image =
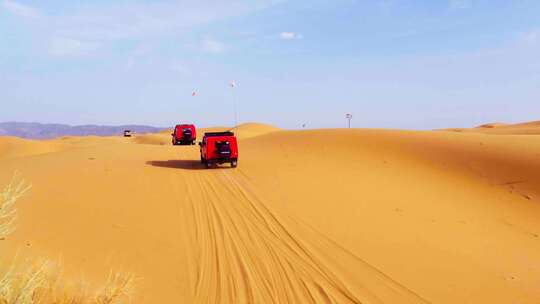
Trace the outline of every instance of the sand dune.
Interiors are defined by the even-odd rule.
[[[43,154],[49,153],[57,151],[61,149],[62,145],[58,143],[46,142],[35,141],[29,140],[13,137],[4,136],[0,138],[0,158],[22,157],[27,156]]]
[[[40,142],[21,141],[13,138],[0,138],[0,183],[5,183],[16,169],[35,185],[21,206],[19,228],[12,238],[0,242],[1,253],[56,257],[61,255],[69,277],[84,277],[90,284],[101,280],[112,267],[129,270],[140,277],[134,303],[516,303],[539,303],[540,258],[540,151],[537,135],[497,135],[478,132],[371,130],[327,130],[287,131],[256,124],[239,126],[241,158],[237,169],[203,170],[198,161],[198,146],[170,146],[170,134],[141,135],[134,138],[77,138]],[[46,153],[27,154],[28,146],[64,146],[67,140],[70,148],[49,149]]]
[[[462,132],[470,132],[490,134],[509,135],[540,135],[540,121],[533,121],[535,122],[530,122],[514,124],[496,123],[483,124],[475,128],[459,128],[447,129],[451,131]]]
[[[158,145],[170,145],[171,143],[171,137],[170,132],[165,133],[167,134],[162,133],[156,134],[150,134],[138,135],[134,136],[134,142],[139,144]]]
[[[231,130],[236,133],[237,137],[241,139],[245,139],[271,133],[280,130],[280,129],[271,125],[258,123],[245,123],[234,128],[226,127],[219,127],[201,128],[197,130],[197,140],[200,141],[205,132],[222,132]],[[172,128],[155,134],[143,134],[134,136],[134,141],[139,144],[162,145],[167,145],[171,144],[171,138]]]
[[[508,124],[497,122],[495,123],[482,124],[476,128],[497,128],[501,127],[508,126]]]
[[[263,135],[281,130],[274,126],[266,124],[254,123],[246,123],[240,125],[233,129],[240,138],[245,139],[258,136]]]

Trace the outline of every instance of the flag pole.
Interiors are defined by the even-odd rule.
[[[239,107],[238,102],[238,93],[236,92],[234,92],[235,98],[234,104],[235,116],[235,128],[239,127],[238,126],[238,105]]]
[[[239,98],[237,90],[237,85],[235,81],[231,81],[230,83],[230,87],[233,89],[233,93],[234,113],[234,125],[233,129],[235,129],[238,134],[238,128],[237,130],[238,124],[238,114],[239,102],[238,100]]]

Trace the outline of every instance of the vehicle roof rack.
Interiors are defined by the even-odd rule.
[[[219,136],[234,136],[234,133],[230,131],[227,131],[223,132],[207,132],[203,135],[208,137]]]

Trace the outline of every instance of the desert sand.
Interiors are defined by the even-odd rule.
[[[540,121],[534,121],[532,122],[520,123],[516,124],[496,123],[490,123],[481,125],[475,128],[459,128],[447,129],[451,131],[462,132],[471,132],[488,134],[509,135],[540,135]]]
[[[0,185],[6,184],[16,170],[33,185],[31,192],[20,202],[17,232],[0,243],[3,260],[13,256],[43,257],[62,260],[67,278],[98,284],[113,269],[132,272],[137,278],[134,303],[540,303],[540,136],[540,122],[516,125],[494,125],[490,127],[433,131],[411,131],[371,129],[285,130],[260,124],[247,124],[239,127],[240,155],[238,168],[203,169],[199,162],[198,146],[171,146],[168,132],[124,138],[120,137],[68,137],[44,141],[34,141],[0,136]]]

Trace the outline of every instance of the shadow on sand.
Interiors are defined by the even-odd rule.
[[[200,162],[199,160],[171,160],[161,161],[155,160],[157,161],[147,161],[146,164],[158,167],[170,168],[175,169],[197,170],[201,170],[205,168],[204,167]]]

